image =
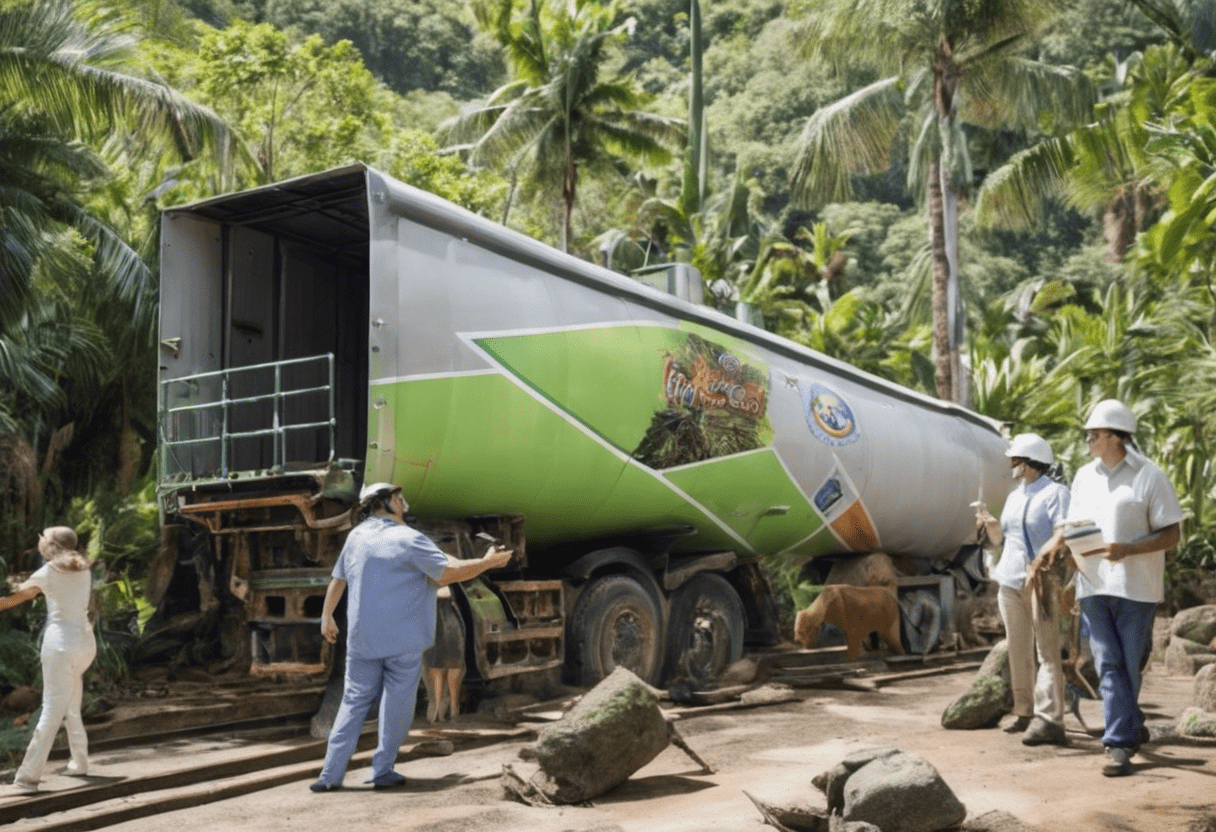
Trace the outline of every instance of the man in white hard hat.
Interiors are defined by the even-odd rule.
[[[350,532],[336,562],[323,605],[321,631],[327,642],[335,643],[339,632],[333,613],[343,593],[347,594],[347,652],[343,698],[329,737],[324,765],[318,780],[309,787],[314,792],[338,791],[372,701],[380,695],[378,744],[373,756],[371,784],[378,789],[403,785],[405,778],[392,769],[413,718],[423,652],[434,642],[437,587],[471,579],[488,570],[505,566],[511,561],[511,550],[495,546],[477,560],[456,560],[441,552],[429,538],[405,524],[404,516],[408,508],[399,486],[376,482],[363,488],[360,501],[367,518]]]
[[[1055,460],[1048,442],[1034,432],[1014,436],[1006,453],[1011,465],[1011,476],[1020,483],[1005,501],[999,522],[982,504],[977,509],[977,523],[985,528],[990,542],[1002,550],[989,576],[998,583],[998,604],[1006,631],[1014,720],[1005,731],[1021,734],[1024,745],[1065,744],[1063,678],[1057,621],[1051,604],[1045,603],[1027,579],[1029,567],[1042,547],[1052,538],[1054,528],[1063,522],[1067,514],[1070,496],[1068,489],[1045,475]],[[1035,668],[1036,650],[1038,661],[1037,678]]]
[[[1134,413],[1120,401],[1108,398],[1095,405],[1084,426],[1087,444],[1094,461],[1080,468],[1072,484],[1069,520],[1090,520],[1101,530],[1104,546],[1078,556],[1077,594],[1100,681],[1105,721],[1103,740],[1107,755],[1102,771],[1107,777],[1131,774],[1130,759],[1148,738],[1144,715],[1138,705],[1142,668],[1151,648],[1152,623],[1157,604],[1163,600],[1165,552],[1178,544],[1183,513],[1175,490],[1165,473],[1136,450],[1131,440],[1138,424]],[[1064,543],[1062,530],[1052,540],[1057,549]]]

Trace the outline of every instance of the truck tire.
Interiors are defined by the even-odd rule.
[[[743,604],[736,590],[722,576],[712,573],[699,573],[675,590],[670,599],[669,630],[667,653],[667,672],[670,677],[683,677],[693,682],[707,682],[717,678],[729,665],[742,658],[746,619]]]
[[[601,681],[617,666],[624,666],[650,685],[657,683],[661,669],[663,642],[660,629],[661,611],[652,596],[634,579],[625,575],[609,575],[591,580],[577,602],[570,620],[568,645],[573,662],[575,684],[590,687]]]

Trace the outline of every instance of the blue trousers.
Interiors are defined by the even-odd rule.
[[[328,740],[326,755],[320,779],[329,783],[342,783],[350,758],[354,754],[362,725],[376,696],[381,695],[378,719],[378,743],[372,759],[372,779],[380,778],[392,771],[400,746],[406,737],[414,716],[417,691],[421,670],[421,654],[403,654],[380,659],[364,659],[347,654],[343,697]]]
[[[1141,669],[1151,648],[1152,628],[1156,602],[1139,602],[1112,596],[1098,595],[1080,599],[1082,616],[1089,629],[1090,643],[1099,679],[1105,722],[1103,744],[1108,747],[1134,748],[1139,746],[1145,716],[1137,704],[1142,678]]]

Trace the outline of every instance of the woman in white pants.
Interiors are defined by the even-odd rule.
[[[1010,458],[1012,477],[1020,482],[1005,502],[999,523],[982,505],[977,509],[977,524],[985,527],[990,541],[1001,548],[1000,557],[990,575],[999,584],[998,605],[1005,625],[1015,721],[1005,730],[1023,733],[1022,742],[1027,745],[1065,744],[1063,681],[1058,626],[1050,604],[1044,604],[1027,581],[1028,569],[1068,512],[1070,489],[1043,476],[1055,460],[1049,444],[1035,433],[1015,435],[1005,455]],[[1036,679],[1035,665],[1036,651],[1039,665]]]
[[[81,715],[84,673],[95,657],[96,645],[88,614],[92,588],[90,562],[76,550],[78,536],[69,527],[50,527],[40,534],[38,548],[46,563],[31,576],[14,595],[0,599],[0,611],[12,608],[43,594],[47,597],[47,621],[41,648],[43,687],[41,714],[22,763],[15,776],[14,785],[22,791],[36,791],[54,739],[61,724],[65,724],[70,753],[67,774],[84,777],[88,773],[87,738]]]

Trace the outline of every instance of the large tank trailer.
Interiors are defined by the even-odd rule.
[[[233,609],[252,672],[323,672],[332,665],[317,628],[325,583],[345,533],[358,519],[354,498],[362,482],[400,483],[418,524],[457,557],[477,556],[493,536],[517,549],[512,567],[459,588],[456,599],[467,626],[471,664],[483,680],[564,667],[574,681],[590,684],[621,663],[653,682],[671,673],[710,677],[742,653],[745,642],[772,643],[777,613],[757,555],[775,555],[803,563],[873,551],[951,560],[975,535],[971,504],[979,494],[998,506],[1009,486],[999,425],[968,410],[907,390],[698,304],[698,281],[683,268],[672,277],[683,298],[567,255],[358,164],[168,210],[161,221],[160,492],[168,538],[212,585],[201,601]]]

